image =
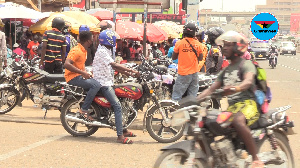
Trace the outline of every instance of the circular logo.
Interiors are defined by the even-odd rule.
[[[269,40],[273,38],[277,33],[279,29],[279,24],[276,18],[272,14],[268,13],[261,13],[259,14],[258,14],[253,18],[250,26],[252,34],[257,38],[260,40]]]

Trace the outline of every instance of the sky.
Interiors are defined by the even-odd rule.
[[[255,5],[265,5],[267,0],[203,0],[200,4],[200,9],[212,9],[215,11],[222,11],[222,1],[223,1],[223,11],[255,11]]]

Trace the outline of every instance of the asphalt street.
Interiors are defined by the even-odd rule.
[[[125,168],[151,168],[160,153],[160,148],[167,145],[158,143],[150,137],[148,133],[143,133],[137,125],[134,133],[139,136],[132,139],[135,144],[129,145],[125,145],[116,143],[116,133],[110,129],[100,129],[93,135],[89,137],[73,137],[66,132],[59,122],[59,112],[55,111],[49,112],[48,117],[43,121],[43,114],[42,110],[33,107],[32,103],[26,101],[23,106],[15,108],[12,112],[0,116],[0,139],[0,167],[73,167],[78,167]],[[273,99],[270,105],[273,108],[288,105],[292,105],[292,107],[287,113],[290,119],[295,121],[295,129],[296,134],[289,136],[290,144],[292,148],[296,163],[296,166],[300,164],[300,137],[299,133],[300,111],[300,53],[295,56],[289,55],[279,56],[278,61],[278,65],[275,69],[271,69],[266,60],[258,60],[259,64],[266,69],[269,84],[272,90],[273,95]],[[137,123],[141,124],[142,111],[138,118]]]

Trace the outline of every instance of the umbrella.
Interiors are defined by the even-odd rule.
[[[100,8],[96,8],[98,9],[92,9],[85,12],[91,15],[96,17],[97,19],[102,20],[112,20],[113,18],[113,12],[109,10]],[[120,20],[123,18],[120,15],[116,15],[116,20]]]
[[[131,39],[136,40],[141,40],[143,39],[143,35],[144,29],[142,25],[134,22],[126,21],[119,21],[118,20],[116,28],[117,27],[116,31],[122,39],[123,38]],[[165,31],[164,31],[158,27],[152,24],[147,24],[147,31],[146,36],[147,34],[147,39],[151,42],[156,42],[160,41],[167,40],[168,37]]]
[[[89,26],[91,31],[99,32],[100,30],[101,29],[97,29],[96,24],[92,23],[88,23],[84,21],[84,18],[77,18],[76,20],[76,16],[75,14],[75,18],[68,16],[62,13],[54,13],[50,15],[50,17],[40,20],[35,24],[28,29],[34,33],[36,33],[38,32],[42,34],[47,30],[53,29],[52,28],[52,20],[56,17],[60,17],[64,19],[70,26],[71,24],[71,32],[75,34],[79,34],[79,27],[82,25],[87,25]],[[68,15],[70,15],[69,13]]]
[[[100,32],[100,29],[97,29],[97,26],[100,22],[97,18],[86,13],[81,11],[65,11],[67,12],[63,12],[61,13],[67,16],[71,17],[75,19],[82,24],[85,25],[89,26],[90,30],[96,32]],[[79,26],[78,29],[79,31]]]
[[[179,37],[183,30],[183,27],[182,26],[175,23],[176,22],[166,21],[158,21],[153,24],[159,27],[165,31],[168,35],[169,38],[179,38]]]
[[[15,4],[15,3],[8,2],[6,3],[1,4],[0,9],[0,18],[4,19],[5,18],[11,18],[15,19],[16,18],[33,19],[38,19],[43,18],[48,16],[48,15],[34,10],[29,8],[27,8],[22,5]]]

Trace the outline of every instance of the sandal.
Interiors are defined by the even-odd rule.
[[[124,137],[136,137],[138,135],[136,135],[131,132],[125,132],[127,133],[123,133]]]
[[[253,161],[251,167],[252,168],[264,168],[265,167],[264,162],[263,162],[259,160],[255,160],[257,161]]]
[[[133,144],[133,141],[128,138],[125,138],[121,140],[117,140],[117,142],[124,144]]]
[[[82,111],[80,108],[79,112],[81,116],[82,117],[86,120],[90,122],[94,121],[94,119],[92,116],[91,117],[89,112]]]

